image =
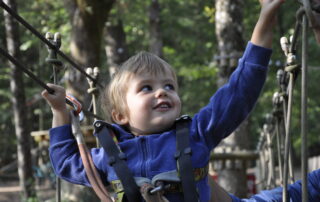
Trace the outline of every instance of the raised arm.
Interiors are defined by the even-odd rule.
[[[261,10],[259,18],[255,27],[252,35],[251,42],[256,45],[267,48],[271,48],[272,45],[273,31],[276,21],[276,16],[278,9],[280,6],[285,0],[260,0],[261,6]]]
[[[210,103],[205,107],[196,115],[193,122],[194,126],[193,128],[198,128],[197,132],[200,136],[205,137],[210,149],[214,148],[221,140],[233,132],[252,110],[259,96],[267,75],[267,68],[270,58],[273,33],[273,28],[275,24],[276,12],[284,0],[261,0],[260,2],[262,6],[259,19],[258,20],[252,35],[251,42],[249,43],[243,56],[239,61],[238,67],[231,76],[227,84],[220,88],[210,100]]]

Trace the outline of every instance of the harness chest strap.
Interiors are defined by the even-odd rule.
[[[183,191],[180,179],[179,182],[173,182],[177,180],[170,180],[170,177],[166,178],[159,177],[156,182],[158,181],[162,181],[167,182],[171,185],[163,191],[165,191],[165,193],[174,193],[181,192]],[[208,173],[209,165],[206,165],[208,166],[193,169],[193,170],[195,181],[199,181],[206,177]],[[114,180],[110,182],[113,189],[117,194],[120,199],[121,197],[121,196],[124,192],[124,190],[122,184],[120,180]],[[140,182],[139,184],[139,178],[135,178],[136,183],[139,187],[141,184]],[[172,173],[170,170],[169,172],[166,172],[159,174],[164,176],[168,173],[170,172],[170,174]],[[145,178],[145,181],[149,181],[149,183],[154,185],[156,183],[152,183],[149,179]],[[179,174],[176,170],[175,172],[178,179]],[[157,178],[158,175],[157,175],[153,178]]]
[[[96,134],[102,147],[103,147],[109,158],[109,163],[114,169],[116,173],[116,174],[121,181],[124,186],[124,190],[127,198],[129,202],[133,202],[142,201],[142,197],[140,193],[139,187],[136,184],[134,180],[133,176],[128,167],[125,161],[126,157],[125,154],[120,151],[118,147],[113,140],[112,136],[110,132],[109,128],[107,128],[107,124],[101,121],[96,121],[94,124]]]
[[[191,118],[187,116],[183,116],[177,120],[176,123],[176,144],[177,150],[175,154],[175,157],[177,161],[177,166],[180,174],[182,187],[183,191],[184,201],[187,202],[195,202],[199,201],[198,197],[199,198],[196,185],[195,180],[191,158],[192,152],[189,141],[189,124],[191,120]]]
[[[114,169],[117,175],[121,182],[125,194],[127,198],[130,202],[141,201],[142,197],[140,193],[139,188],[135,182],[134,178],[127,165],[125,161],[126,157],[124,153],[121,152],[116,144],[113,140],[114,135],[110,134],[110,131],[107,124],[102,121],[96,121],[94,124],[95,130],[100,143],[109,157],[110,161],[109,163]],[[194,174],[191,158],[192,153],[189,144],[189,129],[188,124],[191,119],[187,116],[184,116],[176,121],[176,138],[177,150],[175,154],[175,157],[177,161],[177,165],[180,175],[182,188],[185,202],[194,202],[198,201],[198,195],[196,186],[195,181],[195,176],[198,174]],[[196,173],[202,173],[206,175],[209,172],[206,170],[199,170],[195,169]]]

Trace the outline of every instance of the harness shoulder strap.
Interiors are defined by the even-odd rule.
[[[126,157],[124,153],[120,151],[118,147],[113,140],[112,136],[111,135],[112,131],[107,127],[107,124],[102,121],[96,121],[94,124],[96,134],[102,147],[103,147],[109,158],[109,163],[114,169],[116,174],[120,180],[124,190],[126,196],[129,202],[135,202],[142,201],[142,197],[139,188],[136,183],[132,174],[127,165],[125,161]]]
[[[198,201],[198,196],[193,169],[191,158],[192,153],[189,142],[189,125],[191,118],[187,116],[183,116],[177,120],[176,125],[176,138],[177,150],[175,156],[176,159],[178,164],[178,168],[180,175],[182,183],[183,193],[185,202],[194,202]]]

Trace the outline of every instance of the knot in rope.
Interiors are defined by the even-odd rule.
[[[282,107],[284,99],[284,95],[286,94],[283,93],[275,92],[273,96],[273,106],[274,106],[272,114],[273,114],[273,116],[279,119],[281,119],[283,116],[283,111]]]
[[[50,63],[56,66],[62,66],[62,62],[58,59],[57,58],[57,51],[61,46],[61,37],[60,33],[56,33],[53,35],[52,33],[48,32],[47,32],[45,37],[46,37],[47,40],[52,43],[55,48],[51,47],[52,46],[47,46],[49,54],[47,58],[46,57],[46,62]]]
[[[94,87],[90,88],[89,87],[87,91],[89,94],[93,94],[97,95],[99,91],[98,92],[98,88]]]
[[[285,71],[291,73],[296,73],[300,71],[300,65],[299,64],[295,64],[293,65],[289,65],[285,67]]]

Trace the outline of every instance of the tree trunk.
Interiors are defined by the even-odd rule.
[[[101,54],[103,30],[110,11],[115,0],[64,0],[66,7],[69,11],[72,26],[71,35],[71,42],[70,47],[71,55],[75,62],[81,66],[84,70],[88,67],[100,66],[100,54]],[[79,99],[83,101],[84,109],[88,109],[89,104],[92,96],[86,92],[89,86],[86,78],[77,69],[70,68],[67,77],[67,91]],[[63,191],[62,195],[66,198],[69,196],[74,196],[77,201],[98,201],[97,197],[93,192],[91,188],[81,186],[73,185],[64,181],[63,180],[61,186]]]
[[[163,44],[161,32],[161,20],[160,15],[161,9],[158,0],[152,0],[151,3],[149,10],[149,15],[150,35],[150,39],[149,50],[150,52],[155,54],[162,58],[163,57],[163,53],[162,50]]]
[[[103,30],[106,20],[115,0],[65,0],[66,5],[69,10],[72,25],[71,42],[70,46],[71,48],[71,54],[73,58],[80,66],[84,68],[98,66],[100,65],[100,55]],[[69,74],[68,81],[71,92],[76,96],[80,98],[86,93],[88,86],[87,81],[84,77],[79,71],[72,69]]]
[[[218,86],[221,86],[226,83],[231,73],[233,72],[237,65],[239,57],[241,56],[245,45],[242,34],[243,30],[242,20],[243,0],[215,0],[216,13],[215,16],[216,34],[218,45],[218,56],[215,57],[217,60],[219,68],[219,78],[217,82]],[[247,197],[247,192],[246,169],[241,162],[226,162],[225,166],[220,170],[218,172],[218,178],[219,184],[229,192],[241,197]],[[248,149],[248,121],[245,121],[235,132],[221,143],[219,147],[223,147],[228,151],[233,151],[239,149]]]
[[[115,25],[111,24],[111,22],[108,22],[105,27],[105,38],[106,44],[105,49],[107,58],[107,62],[109,69],[110,76],[114,73],[120,64],[127,60],[129,56],[126,41],[126,36],[123,27],[122,21],[119,19]]]
[[[22,189],[23,198],[27,199],[35,196],[34,187],[34,181],[32,169],[31,146],[31,141],[29,127],[28,129],[29,124],[27,118],[25,97],[23,77],[22,73],[14,64],[10,63],[11,70],[11,74],[10,89],[12,94],[12,98],[11,98],[14,115],[15,130],[17,139],[18,168],[18,172],[20,181],[20,186]],[[8,13],[4,12],[5,26],[7,47],[8,51],[11,55],[19,60],[20,56],[19,49],[20,43],[19,30],[18,25]],[[15,0],[5,0],[4,2],[15,11],[17,8]]]

